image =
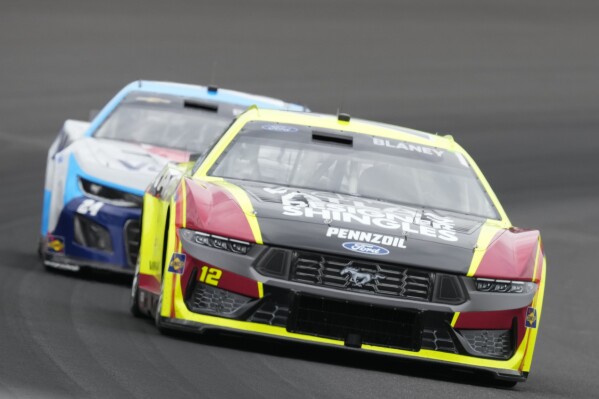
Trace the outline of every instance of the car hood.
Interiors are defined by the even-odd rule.
[[[143,191],[152,180],[168,162],[184,162],[189,160],[189,152],[141,144],[104,139],[86,138],[75,143],[72,150],[78,164],[83,171],[91,177],[122,186],[128,187],[136,191]]]
[[[241,181],[233,180],[229,182],[245,192],[252,206],[264,244],[339,255],[348,258],[358,258],[381,262],[398,263],[454,273],[466,274],[471,264],[475,250],[485,250],[477,247],[477,242],[483,228],[493,236],[499,236],[502,230],[497,222],[476,216],[462,215],[451,212],[418,208],[347,195]]]

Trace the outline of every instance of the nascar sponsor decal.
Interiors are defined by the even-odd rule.
[[[536,309],[532,307],[528,307],[526,313],[525,324],[527,328],[536,328],[537,326],[537,313]]]
[[[317,193],[304,193],[290,190],[284,187],[268,187],[263,189],[271,194],[280,194],[283,208],[283,215],[291,217],[301,217],[311,219],[320,219],[329,223],[334,221],[367,226],[372,226],[393,231],[401,232],[403,236],[412,235],[425,236],[449,242],[457,242],[458,238],[455,228],[455,222],[452,218],[439,215],[433,212],[405,206],[393,205],[386,207],[382,204],[375,201],[367,200],[356,201],[340,195]]]
[[[183,274],[185,266],[186,256],[185,254],[179,253],[173,253],[169,264],[168,271],[175,274]]]
[[[378,244],[400,248],[406,248],[405,243],[405,238],[394,236],[368,232],[356,230],[333,227],[328,227],[326,235],[328,237],[336,237],[342,239],[355,240],[372,244]]]
[[[373,244],[364,243],[360,242],[346,242],[341,245],[346,249],[355,252],[363,254],[374,255],[387,255],[391,252],[387,249]]]
[[[49,253],[59,254],[63,254],[65,251],[65,241],[64,237],[55,235],[48,235],[47,240],[47,249]]]

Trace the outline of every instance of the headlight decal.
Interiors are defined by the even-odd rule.
[[[480,278],[475,278],[475,286],[477,291],[495,293],[511,293],[524,294],[536,291],[538,284],[531,282],[494,279]]]
[[[101,200],[108,203],[119,206],[134,207],[141,207],[143,201],[143,197],[132,193],[120,190],[80,177],[79,178],[79,184],[81,191],[90,197]]]
[[[251,248],[251,243],[244,241],[229,238],[181,228],[179,231],[182,238],[195,244],[219,249],[242,255],[247,254]]]

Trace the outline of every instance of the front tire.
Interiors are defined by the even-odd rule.
[[[170,331],[165,326],[162,320],[161,312],[163,300],[164,292],[164,274],[163,276],[161,286],[160,294],[156,303],[156,307],[154,311],[154,319],[155,325],[158,330],[161,334],[167,335]]]
[[[140,318],[144,315],[139,306],[139,284],[138,280],[139,270],[139,264],[137,264],[131,289],[130,304],[130,310],[133,316],[137,318]]]
[[[40,261],[46,272],[54,273],[55,269],[49,266],[45,263],[45,251],[44,251],[46,244],[44,237],[40,237],[38,244],[37,252],[38,258]]]
[[[163,252],[162,256],[163,260],[162,268],[161,283],[160,293],[154,310],[154,317],[155,325],[161,334],[167,334],[169,331],[165,326],[162,320],[161,312],[164,294],[164,282],[166,277],[166,273],[168,269],[168,261],[167,257],[168,251],[167,245],[168,247],[169,222],[170,218],[170,208],[167,208],[167,214],[165,228],[165,234],[163,246]]]
[[[495,380],[493,383],[493,385],[499,388],[508,389],[514,388],[517,385],[518,381],[502,380]]]
[[[40,237],[37,250],[38,259],[42,261],[44,260],[44,254],[43,250],[44,246],[44,239]]]

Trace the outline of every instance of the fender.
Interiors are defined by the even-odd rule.
[[[534,280],[537,282],[539,277],[536,272],[538,268],[539,260],[539,254],[542,253],[542,247],[540,243],[540,234],[538,230],[528,230],[512,228],[502,233],[489,245],[473,277],[479,277],[486,278],[530,281]]]
[[[185,207],[186,211],[185,219],[187,228],[212,234],[224,236],[249,242],[256,242],[255,237],[247,217],[234,195],[224,186],[208,182],[189,179],[185,179],[187,187],[186,194],[187,203],[193,205]],[[182,227],[178,223],[177,227]],[[180,197],[177,201],[181,201]]]

